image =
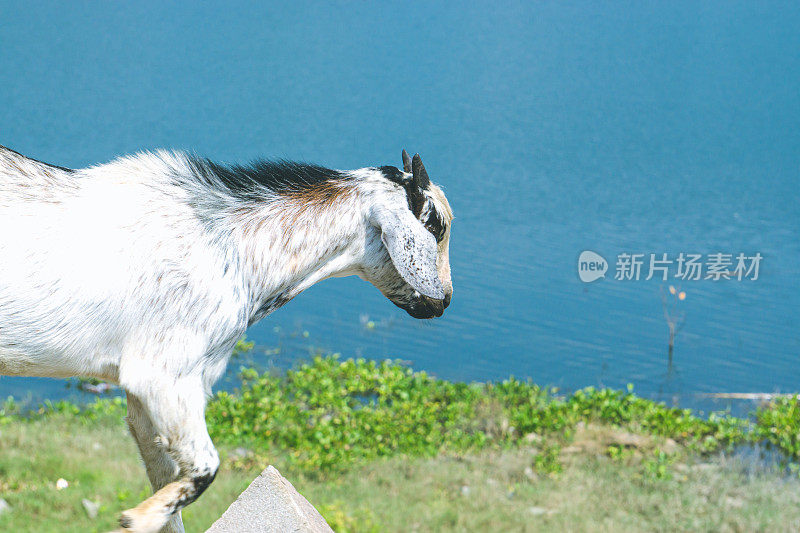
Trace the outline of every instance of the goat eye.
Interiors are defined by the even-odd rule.
[[[428,220],[424,224],[427,230],[435,237],[437,242],[441,242],[443,240],[445,233],[445,227],[444,225],[436,213],[432,213]]]
[[[435,235],[436,237],[437,242],[441,242],[443,241],[445,236],[446,228],[442,227],[439,232],[439,233]]]

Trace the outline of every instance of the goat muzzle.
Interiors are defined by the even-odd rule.
[[[436,299],[425,296],[421,296],[419,299],[405,309],[413,318],[422,319],[428,319],[437,317],[441,317],[446,306],[445,302],[449,303],[448,298],[443,299]]]

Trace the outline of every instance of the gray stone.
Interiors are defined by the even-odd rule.
[[[206,533],[280,533],[284,532],[313,533],[333,533],[333,531],[316,509],[273,467],[269,466],[263,471],[212,526]]]
[[[533,432],[526,434],[523,438],[526,442],[531,444],[538,443],[542,441],[542,437],[534,432]]]
[[[0,515],[1,515],[11,510],[11,506],[4,499],[0,498]]]
[[[247,448],[241,447],[236,447],[238,448],[234,449],[231,455],[238,458],[243,458],[247,457],[252,454],[251,453]]]
[[[94,502],[90,500],[84,498],[81,503],[87,515],[90,519],[94,519],[97,517],[99,509],[99,503]]]

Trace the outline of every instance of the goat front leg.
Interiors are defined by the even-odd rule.
[[[219,466],[218,455],[208,435],[204,417],[206,396],[202,382],[199,378],[180,378],[175,381],[164,382],[156,378],[146,385],[138,384],[134,390],[127,390],[128,397],[134,397],[132,430],[136,439],[146,443],[142,452],[154,490],[161,485],[152,496],[135,507],[122,513],[120,524],[123,531],[139,533],[154,533],[177,524],[177,531],[183,530],[179,515],[181,509],[196,500],[212,482]],[[165,462],[156,452],[158,448],[173,462]],[[149,424],[144,422],[139,414],[146,414]]]
[[[136,442],[154,493],[169,483],[177,479],[179,473],[177,464],[169,455],[164,447],[160,445],[157,432],[142,402],[131,393],[127,393],[127,404],[128,412],[127,421],[130,431]],[[184,533],[180,510],[171,516],[166,525],[161,529],[159,533]]]

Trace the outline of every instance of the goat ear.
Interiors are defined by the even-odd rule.
[[[436,240],[433,235],[424,228],[408,209],[398,212],[382,209],[373,215],[373,224],[379,227],[382,233],[381,239],[388,252],[397,271],[408,284],[421,294],[428,297],[440,300],[444,298],[444,290],[437,271],[437,262],[438,252]]]

